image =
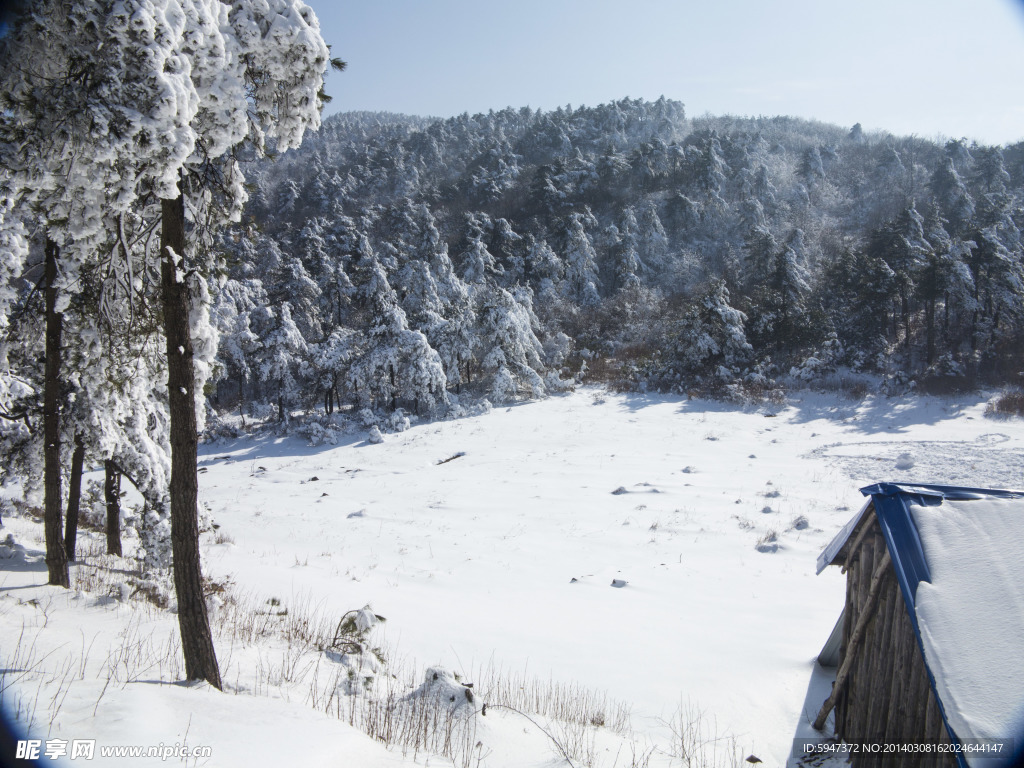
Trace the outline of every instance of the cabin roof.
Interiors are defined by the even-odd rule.
[[[818,573],[830,564],[844,561],[843,549],[869,510],[874,510],[946,724],[954,740],[1016,738],[1018,748],[1024,741],[1024,515],[1024,492],[947,486],[882,483],[860,489],[869,500],[823,551],[818,560]],[[983,763],[993,767],[1003,761]]]

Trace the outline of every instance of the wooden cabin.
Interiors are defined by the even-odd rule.
[[[976,592],[986,600],[993,596],[992,580],[1017,581],[1024,569],[1008,574],[1003,567],[976,567],[966,560],[985,557],[986,548],[996,551],[1000,546],[982,541],[975,546],[960,540],[973,529],[1016,519],[1022,524],[1011,531],[990,531],[999,541],[1011,536],[1018,551],[1024,529],[1024,493],[932,486],[883,484],[861,490],[870,500],[824,551],[818,561],[818,573],[830,565],[840,567],[846,575],[846,602],[832,635],[819,657],[820,664],[837,668],[835,682],[813,725],[819,732],[829,726],[838,740],[856,748],[851,764],[866,766],[967,766],[968,758],[958,749],[977,740],[1017,739],[994,746],[1001,751],[996,760],[982,760],[990,768],[1013,763],[1024,733],[1024,658],[1015,658],[1020,648],[1012,642],[1004,649],[1010,658],[992,658],[991,668],[976,659],[973,666],[994,677],[993,694],[985,695],[985,685],[964,685],[959,672],[947,681],[943,675],[963,660],[948,661],[951,654],[972,656],[971,630],[989,654],[1007,632],[1024,634],[1024,603],[1010,604],[1000,617],[990,617],[974,628],[957,627],[957,622],[942,619],[959,595]],[[1000,588],[1014,595],[1024,593],[1024,584],[1007,584]],[[1015,677],[1004,694],[999,675]],[[957,567],[944,567],[942,557],[958,557]],[[930,745],[923,753],[904,745]],[[963,611],[963,621],[970,621],[971,610]],[[997,727],[1019,732],[988,732]],[[924,610],[917,604],[923,588]],[[1015,696],[1011,687],[1019,684],[1020,694]],[[978,721],[1003,725],[977,726]],[[922,623],[928,631],[922,639]],[[991,630],[994,641],[984,635]]]

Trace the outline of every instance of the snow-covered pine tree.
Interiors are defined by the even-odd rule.
[[[370,324],[359,356],[348,371],[350,385],[364,406],[385,405],[393,411],[398,408],[400,400],[411,404],[416,411],[429,411],[437,405],[447,403],[446,380],[441,359],[422,333],[409,328],[405,313],[399,304],[397,295],[367,239],[362,236],[358,248],[360,259],[356,267],[360,278],[359,289],[365,303]]]
[[[240,1],[229,7],[218,0],[107,1],[69,6],[56,0],[37,3],[19,17],[2,44],[2,55],[25,65],[3,68],[3,145],[18,149],[5,157],[4,167],[14,170],[18,197],[32,202],[49,226],[47,315],[51,318],[51,379],[59,377],[59,318],[69,296],[61,287],[73,285],[83,259],[87,259],[108,213],[133,207],[141,194],[151,193],[162,200],[161,262],[173,453],[171,483],[175,580],[187,676],[221,685],[202,594],[198,558],[195,461],[199,383],[215,345],[201,303],[207,292],[194,242],[187,242],[184,194],[203,187],[195,210],[203,211],[207,193],[215,190],[229,217],[236,216],[245,196],[238,167],[225,153],[250,134],[261,149],[266,139],[275,139],[280,151],[298,144],[305,129],[319,126],[320,92],[329,57],[311,10],[298,0]],[[59,468],[48,472],[48,551],[53,581],[67,585],[66,566],[59,559]],[[46,412],[55,422],[58,404],[48,396]],[[47,451],[57,447],[58,433],[47,431]],[[193,338],[198,341],[199,366],[193,358]]]
[[[418,310],[422,312],[422,320],[414,320],[415,326],[425,334],[431,347],[437,351],[443,364],[447,382],[460,392],[463,381],[463,366],[466,366],[466,376],[469,381],[469,371],[472,361],[475,317],[470,288],[457,275],[448,254],[447,246],[441,238],[434,217],[425,205],[419,205],[413,212],[414,232],[411,239],[412,259],[427,263],[430,281],[423,274],[418,309],[413,309],[412,316],[416,318]],[[435,291],[439,304],[435,304],[431,287]]]
[[[492,286],[480,296],[478,312],[477,356],[481,363],[482,375],[491,378],[490,389],[492,396],[499,402],[508,402],[521,395],[541,397],[547,393],[541,374],[544,370],[542,361],[543,349],[532,328],[531,312],[508,291],[498,286]]]
[[[278,409],[278,420],[283,424],[287,424],[292,405],[300,395],[300,385],[297,377],[298,371],[309,351],[305,339],[292,318],[290,302],[285,301],[277,308],[274,327],[262,340],[260,349],[258,370],[260,379],[268,385],[268,390],[273,391]]]
[[[567,296],[582,306],[586,307],[598,304],[600,300],[598,289],[600,282],[598,276],[597,256],[590,236],[585,227],[597,223],[588,211],[584,214],[576,213],[570,214],[565,235],[565,253],[564,260],[565,268],[564,289]]]
[[[185,15],[187,23],[178,45],[178,53],[191,59],[189,91],[194,97],[195,108],[185,113],[196,130],[196,138],[178,169],[169,168],[155,190],[163,206],[160,248],[164,318],[167,346],[172,455],[171,494],[172,537],[179,620],[188,679],[204,678],[219,688],[220,679],[202,591],[199,562],[196,466],[198,393],[202,393],[202,382],[195,381],[203,368],[195,364],[192,339],[210,334],[201,304],[206,292],[203,252],[187,242],[184,197],[189,178],[189,169],[220,172],[224,218],[237,220],[245,197],[242,174],[227,151],[249,137],[260,151],[269,138],[280,152],[299,145],[306,130],[319,128],[323,78],[330,61],[314,12],[300,0],[240,0],[229,7],[218,0],[195,0]]]
[[[635,289],[640,283],[640,273],[646,269],[639,255],[639,227],[633,207],[627,207],[623,214],[618,241],[613,247],[614,253],[615,285],[617,291],[628,289]]]
[[[460,257],[462,278],[464,282],[475,290],[477,286],[481,286],[494,279],[505,270],[489,250],[486,242],[488,238],[487,234],[492,225],[488,216],[481,214],[468,214],[466,223],[465,248]]]
[[[730,295],[722,280],[714,280],[694,299],[682,316],[668,326],[667,335],[663,343],[664,354],[661,376],[665,383],[680,388],[695,383],[717,388],[735,381],[752,358],[752,349],[747,340],[745,330],[746,315],[730,305]]]

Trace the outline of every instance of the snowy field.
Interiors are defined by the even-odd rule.
[[[988,419],[983,397],[846,400],[836,395],[797,393],[783,406],[743,407],[675,397],[613,394],[587,387],[574,393],[455,421],[423,423],[371,445],[364,432],[348,434],[338,446],[311,447],[302,439],[265,437],[202,446],[200,499],[219,529],[204,535],[203,571],[224,589],[213,596],[212,619],[226,694],[199,685],[164,684],[180,675],[174,615],[129,596],[116,573],[98,572],[99,533],[80,538],[85,563],[72,570],[84,588],[69,592],[46,586],[41,524],[26,517],[5,518],[1,536],[14,535],[0,562],[0,663],[5,671],[4,708],[34,722],[36,739],[96,739],[95,760],[65,759],[65,765],[359,766],[453,765],[453,761],[398,746],[388,749],[347,724],[359,698],[345,673],[374,678],[370,692],[407,696],[429,667],[442,667],[473,686],[474,700],[447,720],[474,724],[455,765],[543,768],[569,764],[625,767],[682,765],[693,746],[704,749],[704,764],[731,765],[753,754],[767,766],[786,765],[795,737],[805,737],[831,682],[813,663],[841,611],[845,583],[837,568],[814,576],[816,555],[863,503],[858,487],[884,480],[1024,488],[1024,421]],[[299,643],[308,616],[332,629],[345,612],[367,606],[387,620],[367,630],[371,643],[385,650],[387,667]],[[211,746],[212,758],[100,758],[100,745],[174,745]],[[565,725],[551,701],[602,725]],[[501,691],[523,711],[478,709]]]

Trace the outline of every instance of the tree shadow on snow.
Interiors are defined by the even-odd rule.
[[[842,421],[849,430],[869,435],[898,434],[913,426],[932,425],[942,421],[961,418],[965,412],[983,405],[989,397],[978,393],[953,396],[895,396],[871,395],[859,401],[828,393],[798,392],[787,399],[786,410],[792,410],[789,420],[794,423],[805,423],[818,420]]]
[[[12,557],[0,558],[0,573],[27,572],[48,572],[44,553],[31,550],[20,550]],[[1,592],[12,587],[0,587]]]
[[[762,402],[744,403],[657,393],[594,393],[594,404],[602,404],[614,398],[621,409],[636,412],[653,406],[674,405],[679,415],[699,415],[717,413],[759,414],[767,418],[783,418],[787,423],[800,424],[821,420],[844,423],[847,430],[867,435],[897,434],[914,426],[934,424],[941,421],[961,418],[966,411],[977,408],[989,399],[986,395],[977,393],[952,396],[908,396],[890,397],[871,395],[859,401],[840,394],[796,391],[787,396],[784,403]]]
[[[336,443],[327,442],[317,445],[312,445],[307,438],[301,436],[258,433],[235,438],[221,439],[200,445],[198,466],[202,468],[221,463],[254,460],[258,458],[303,457],[314,456],[327,451],[366,443],[365,431],[340,434]]]

